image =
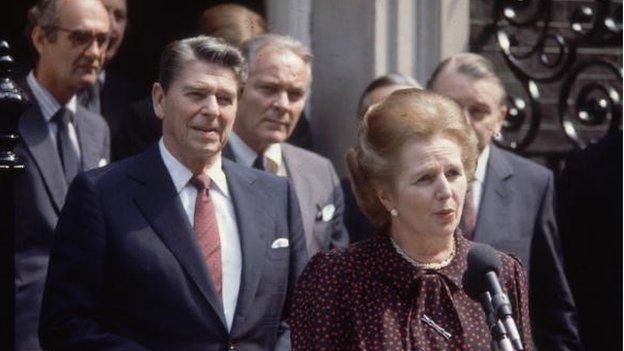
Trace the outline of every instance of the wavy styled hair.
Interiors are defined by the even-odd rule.
[[[346,159],[351,179],[358,205],[371,220],[375,228],[382,231],[388,229],[390,224],[390,215],[378,198],[375,187],[381,185],[392,185],[400,168],[399,156],[404,146],[409,142],[430,140],[434,138],[447,137],[454,141],[460,147],[463,166],[468,182],[473,179],[478,155],[476,135],[466,120],[460,107],[450,99],[429,91],[414,88],[399,90],[393,93],[386,99],[368,110],[359,126],[357,146],[347,152]]]

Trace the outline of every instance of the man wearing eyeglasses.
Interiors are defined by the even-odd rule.
[[[16,151],[26,165],[26,172],[17,179],[15,203],[16,215],[15,223],[16,305],[15,334],[16,350],[40,350],[37,332],[41,300],[54,229],[70,183],[79,172],[100,166],[106,163],[109,157],[109,131],[102,117],[88,111],[77,104],[76,92],[95,83],[104,58],[104,54],[109,41],[109,20],[107,12],[99,0],[40,0],[28,13],[30,38],[38,57],[35,69],[29,73],[22,85],[32,104],[30,108],[20,117],[18,129],[22,139]]]

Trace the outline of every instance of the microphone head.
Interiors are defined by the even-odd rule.
[[[473,297],[477,297],[487,289],[486,273],[494,271],[498,275],[501,267],[501,263],[497,251],[487,244],[475,243],[467,255],[467,269],[463,277],[463,283],[469,294],[473,295]]]

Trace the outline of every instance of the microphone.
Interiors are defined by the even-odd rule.
[[[515,349],[520,350],[524,350],[518,330],[512,316],[512,308],[508,298],[501,288],[497,275],[500,270],[501,264],[496,251],[488,245],[476,243],[467,255],[467,270],[464,277],[467,287],[479,296],[486,292],[490,293],[491,299],[491,305],[496,316],[502,323]],[[483,306],[487,311],[487,305]],[[496,337],[493,332],[493,337]]]
[[[488,327],[492,336],[491,350],[496,351],[515,351],[507,335],[507,332],[504,325],[497,317],[494,310],[490,293],[486,291],[481,294],[481,302],[484,308],[487,318]]]

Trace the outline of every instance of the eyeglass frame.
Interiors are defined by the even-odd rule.
[[[100,49],[106,49],[110,43],[111,35],[110,31],[105,33],[95,33],[95,31],[82,30],[76,29],[70,29],[66,28],[56,25],[49,25],[51,26],[41,27],[48,33],[56,31],[62,31],[68,33],[68,38],[73,46],[77,48],[85,48],[91,45],[95,41]],[[79,36],[82,35],[89,36],[88,41],[85,38],[84,40],[75,36]]]

